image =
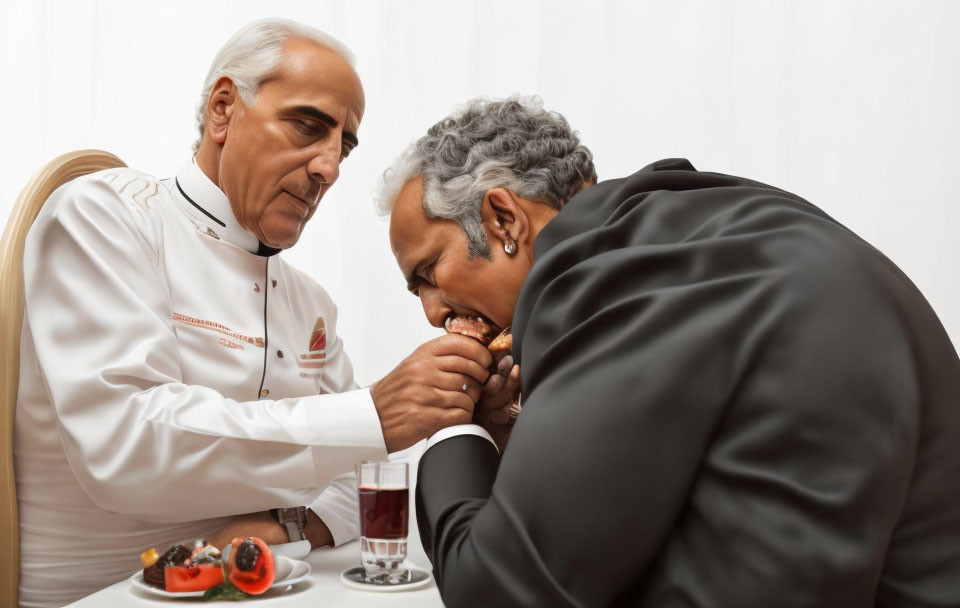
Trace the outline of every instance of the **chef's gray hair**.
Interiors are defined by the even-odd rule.
[[[355,56],[346,46],[333,37],[319,30],[291,20],[270,18],[254,21],[246,25],[231,37],[215,56],[205,79],[196,113],[196,119],[200,136],[194,144],[194,152],[198,149],[204,132],[206,106],[214,86],[221,77],[229,77],[234,83],[243,102],[250,105],[253,101],[260,86],[276,68],[281,61],[287,39],[292,36],[312,41],[335,52],[354,68],[356,64]]]
[[[456,221],[466,233],[470,257],[490,257],[489,244],[481,222],[482,199],[488,190],[504,186],[521,197],[543,202],[558,210],[589,182],[596,182],[596,175],[591,152],[585,147],[562,115],[545,110],[539,97],[513,97],[498,102],[477,97],[431,127],[425,136],[410,145],[383,175],[377,203],[378,211],[383,215],[389,214],[403,185],[415,177],[423,176],[423,206],[427,216]]]

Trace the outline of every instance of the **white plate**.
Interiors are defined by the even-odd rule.
[[[270,588],[285,587],[298,583],[306,579],[312,569],[309,563],[299,560],[293,559],[280,555],[275,555],[275,579]],[[162,597],[175,598],[202,597],[205,591],[183,592],[169,592],[149,585],[144,582],[142,569],[132,576],[130,580],[133,586],[148,593]]]

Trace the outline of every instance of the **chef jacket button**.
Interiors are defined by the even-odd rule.
[[[283,358],[284,356],[281,350],[278,350],[277,353],[277,357],[279,358]]]
[[[277,286],[277,280],[273,279],[272,282],[272,286],[275,287]]]
[[[254,287],[254,291],[257,292],[261,291],[260,290],[259,284],[257,284],[255,283]]]
[[[269,395],[269,390],[267,389],[263,389],[262,391],[261,389],[260,396],[261,398],[265,397]]]

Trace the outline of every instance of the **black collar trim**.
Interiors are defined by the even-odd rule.
[[[258,248],[256,255],[263,257],[269,257],[275,255],[281,251],[281,249],[274,248],[264,244],[261,240]]]
[[[221,221],[210,213],[205,209],[199,205],[188,196],[179,183],[178,179],[175,177],[175,183],[179,191],[187,201],[209,218],[215,222],[222,227],[226,228],[226,224]]]

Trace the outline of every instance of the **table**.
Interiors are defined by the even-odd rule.
[[[387,606],[405,608],[426,608],[443,606],[437,587],[433,581],[426,587],[409,591],[386,593],[365,592],[349,589],[340,582],[339,577],[343,570],[359,564],[359,542],[355,541],[338,547],[314,550],[305,560],[313,566],[309,579],[283,592],[272,591],[260,597],[242,602],[202,602],[199,598],[169,599],[152,595],[133,587],[128,580],[122,581],[69,605],[78,608],[121,608],[143,606],[181,606],[193,604],[207,605],[226,604],[236,607],[260,605],[320,608],[346,606],[352,608]],[[422,569],[429,569],[429,562],[421,563],[415,559],[407,559],[411,564]],[[410,545],[420,545],[411,541]]]
[[[381,593],[359,591],[348,588],[340,582],[340,573],[345,569],[359,565],[360,546],[358,540],[333,548],[323,548],[312,551],[305,559],[313,568],[308,580],[298,584],[284,592],[271,591],[257,598],[239,602],[204,602],[197,598],[169,599],[152,595],[135,588],[126,579],[69,605],[72,608],[111,608],[175,606],[226,604],[238,608],[261,605],[312,608],[341,607],[358,608],[387,606],[401,608],[442,608],[443,604],[434,580],[426,587],[409,591]],[[420,542],[413,502],[415,494],[417,465],[427,443],[423,441],[409,449],[390,456],[391,460],[407,461],[410,466],[410,515],[407,564],[424,570],[432,569]]]

